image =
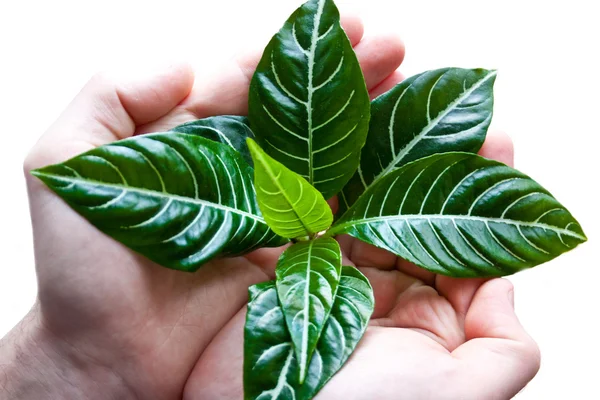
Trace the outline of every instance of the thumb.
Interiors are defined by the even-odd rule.
[[[522,327],[514,311],[513,294],[513,285],[505,279],[493,279],[482,285],[475,295],[465,321],[465,332],[467,341],[451,354],[463,363],[459,376],[464,380],[459,386],[462,392],[459,398],[472,399],[510,399],[520,391],[536,374],[540,366],[540,354],[538,346]]]
[[[185,98],[191,90],[194,79],[193,71],[190,66],[185,64],[166,67],[142,74],[138,68],[135,73],[103,73],[95,75],[71,102],[59,118],[40,139],[31,151],[25,162],[26,171],[62,161],[101,145],[132,136],[135,132],[137,126],[153,121],[167,114]]]

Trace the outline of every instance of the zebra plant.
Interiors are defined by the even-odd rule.
[[[449,68],[429,71],[407,79],[371,102],[357,58],[339,20],[339,14],[332,0],[310,0],[294,12],[267,46],[249,87],[249,116],[217,116],[183,124],[167,132],[137,136],[94,149],[64,162],[32,172],[101,231],[165,267],[192,272],[213,258],[241,256],[256,249],[291,244],[283,251],[276,269],[276,279],[250,287],[245,333],[244,390],[246,399],[311,399],[344,364],[364,334],[375,305],[369,281],[354,267],[342,265],[342,254],[335,235],[347,234],[388,251],[434,273],[457,277],[486,277],[507,275],[546,262],[587,240],[578,222],[551,194],[526,175],[503,164],[476,155],[484,141],[492,116],[495,70]],[[340,203],[336,219],[325,200],[337,194]]]

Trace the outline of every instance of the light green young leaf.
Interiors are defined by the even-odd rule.
[[[381,179],[362,195],[359,199],[337,223],[328,234],[347,233],[359,239],[390,251],[435,273],[459,277],[508,275],[550,260],[584,242],[586,238],[579,224],[567,210],[547,191],[526,175],[501,163],[468,153],[447,153],[430,156],[408,164]]]
[[[344,266],[336,298],[322,334],[309,365],[305,382],[301,386],[298,381],[299,367],[291,338],[288,332],[281,307],[280,307],[274,282],[265,282],[250,288],[250,300],[246,317],[244,355],[244,400],[282,400],[286,399],[305,400],[312,399],[318,392],[345,363],[363,336],[374,308],[374,301],[372,289],[367,279],[354,267]]]
[[[315,234],[328,228],[333,220],[331,209],[321,194],[303,178],[270,157],[252,140],[248,139],[247,143],[255,165],[255,174],[256,196],[263,215],[269,226],[279,235],[289,238],[301,238]]]
[[[216,116],[188,122],[175,127],[170,131],[197,135],[227,145],[240,153],[246,162],[252,166],[253,162],[246,143],[246,138],[254,138],[254,133],[250,130],[248,118],[241,116],[226,115],[222,116]]]
[[[350,43],[340,24],[338,10],[332,0],[309,0],[292,14],[278,33],[274,36],[266,48],[251,82],[249,97],[249,118],[257,141],[267,153],[293,171],[302,176],[328,199],[339,192],[355,171],[358,165],[361,149],[365,142],[368,126],[370,101],[360,66]]]
[[[492,116],[493,108],[493,86],[497,72],[481,69],[445,68],[426,72],[413,76],[403,81],[387,92],[373,100],[371,107],[371,118],[367,140],[362,152],[359,169],[345,187],[339,197],[340,208],[337,215],[342,215],[360,196],[363,192],[375,184],[390,172],[412,161],[434,154],[454,151],[477,152],[483,144]]]
[[[303,383],[313,353],[331,310],[338,287],[342,265],[340,247],[336,240],[329,238],[321,238],[314,240],[297,243],[285,250],[278,262],[276,269],[276,285],[281,307],[293,342],[299,366],[299,382]]]
[[[216,257],[240,255],[260,247],[281,245],[286,242],[270,229],[261,215],[255,197],[252,180],[253,171],[237,152],[229,147],[198,136],[180,133],[158,133],[133,137],[94,149],[62,163],[45,167],[31,172],[61,197],[75,210],[103,232],[161,265],[176,269],[191,271],[198,269],[202,264]]]

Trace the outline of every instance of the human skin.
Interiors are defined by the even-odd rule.
[[[261,52],[235,59],[209,80],[195,80],[190,66],[174,65],[143,78],[130,79],[99,74],[90,81],[29,153],[25,167],[33,230],[39,295],[32,310],[0,343],[0,399],[242,399],[243,328],[248,286],[274,278],[274,267],[282,249],[262,249],[243,257],[212,261],[193,274],[162,268],[101,233],[27,172],[32,169],[59,162],[92,148],[137,134],[165,130],[183,122],[214,115],[247,113],[248,84]],[[457,279],[434,275],[388,253],[347,236],[339,238],[346,265],[357,265],[372,283],[377,303],[371,324],[351,359],[317,396],[321,399],[508,399],[524,387],[539,369],[540,357],[538,347],[520,325],[513,308],[513,286],[505,279]],[[403,78],[397,69],[404,57],[404,44],[394,36],[385,35],[362,39],[363,27],[357,17],[345,17],[342,22],[359,58],[372,97],[378,96]],[[492,131],[479,154],[511,164],[513,151],[509,137]]]

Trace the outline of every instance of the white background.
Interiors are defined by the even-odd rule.
[[[572,0],[567,2],[539,1],[433,1],[338,0],[339,8],[359,12],[365,20],[367,36],[383,30],[397,32],[406,43],[407,55],[401,70],[407,75],[445,66],[498,68],[494,125],[508,131],[516,144],[516,166],[548,188],[581,221],[590,241],[572,252],[539,268],[515,275],[517,309],[522,321],[542,347],[543,367],[535,379],[517,398],[521,399],[600,399],[598,381],[600,299],[597,282],[600,278],[598,243],[600,221],[596,209],[600,168],[597,148],[599,131],[597,120],[600,109],[598,42],[600,38],[594,1]],[[0,11],[0,167],[2,182],[0,186],[0,336],[7,332],[33,305],[36,289],[29,217],[21,165],[27,151],[94,72],[130,66],[140,62],[163,63],[184,59],[192,61],[200,74],[207,74],[247,45],[265,43],[302,0],[206,1],[106,1],[98,2],[54,0],[1,2]]]

